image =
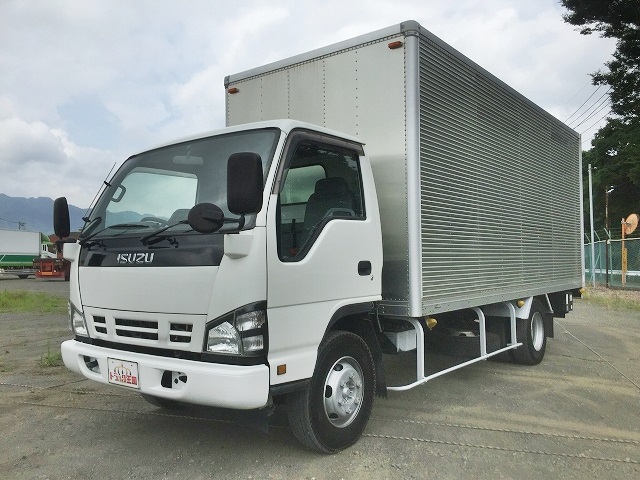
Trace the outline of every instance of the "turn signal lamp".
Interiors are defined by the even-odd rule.
[[[521,299],[519,300],[517,300],[516,305],[520,308],[521,308],[525,305],[525,301]]]
[[[431,331],[436,326],[438,322],[437,321],[435,318],[430,317],[426,319],[426,325]]]

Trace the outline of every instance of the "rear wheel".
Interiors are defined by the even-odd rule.
[[[515,362],[520,364],[533,365],[539,364],[542,360],[545,354],[546,348],[546,335],[544,316],[546,314],[542,304],[539,300],[533,299],[529,317],[526,319],[517,319],[516,324],[516,333],[517,341],[523,345],[515,349],[510,351]]]
[[[337,331],[329,334],[320,346],[316,368],[310,384],[305,390],[290,394],[287,398],[287,407],[290,426],[296,438],[308,448],[326,453],[334,453],[355,443],[361,435],[369,419],[373,403],[375,388],[375,370],[373,358],[367,345],[361,337],[349,332]]]

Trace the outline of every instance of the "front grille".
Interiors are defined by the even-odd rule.
[[[126,343],[131,343],[131,339],[139,339],[144,340],[147,345],[149,341],[154,342],[160,347],[163,345],[170,346],[172,344],[179,348],[188,348],[193,339],[194,329],[194,325],[192,321],[184,321],[180,322],[172,321],[165,323],[161,320],[144,320],[116,317],[111,320],[105,316],[101,315],[92,315],[93,323],[96,333],[116,339],[119,338],[130,340]]]
[[[193,327],[191,324],[170,323],[170,342],[177,343],[190,343],[191,339],[191,334]]]
[[[137,338],[149,340],[158,340],[158,321],[147,321],[115,318],[115,330],[116,336],[132,338]]]
[[[94,323],[95,325],[95,329],[98,333],[107,334],[106,319],[104,316],[93,316]]]
[[[131,320],[125,319],[121,319],[115,318],[116,326],[129,327],[137,327],[149,329],[156,329],[157,331],[158,326],[158,322],[154,321]]]

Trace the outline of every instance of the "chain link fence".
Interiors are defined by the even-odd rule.
[[[608,261],[609,266],[608,271],[608,285],[612,287],[619,288],[640,289],[640,238],[634,238],[632,239],[625,239],[624,244],[627,259],[626,274],[623,280],[623,265],[622,240],[611,240],[608,246],[609,250]],[[591,243],[585,244],[585,281],[588,286],[592,284],[592,275],[595,274],[595,280],[596,284],[603,285],[607,285],[606,250],[607,245],[605,241],[598,241],[594,243],[594,253],[595,267],[592,274],[591,251]]]

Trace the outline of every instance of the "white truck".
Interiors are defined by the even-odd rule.
[[[34,260],[46,258],[56,258],[54,245],[47,236],[40,232],[27,231],[23,230],[16,230],[0,229],[0,273],[16,275],[21,279],[25,279],[30,275],[36,275],[36,270],[33,265]]]
[[[61,344],[65,366],[93,380],[138,390],[148,400],[167,409],[185,403],[237,409],[270,409],[275,402],[285,403],[294,436],[310,449],[333,453],[356,443],[369,418],[375,396],[420,385],[444,373],[497,355],[521,364],[538,364],[545,354],[547,337],[553,337],[553,316],[564,316],[572,307],[572,294],[583,286],[580,137],[575,132],[411,20],[361,37],[225,78],[227,128],[163,145],[130,157],[108,183],[91,212],[78,242],[64,244],[64,257],[71,261],[70,320],[74,338]],[[389,354],[416,350],[416,379],[399,385],[384,379]],[[469,357],[439,372],[428,370],[424,361],[432,349]],[[66,201],[62,196],[54,205],[56,234],[68,236]]]

